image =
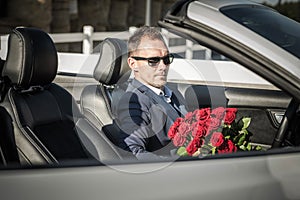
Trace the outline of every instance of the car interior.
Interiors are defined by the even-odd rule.
[[[57,71],[57,53],[54,44],[49,35],[40,30],[32,28],[17,28],[10,34],[8,48],[8,54],[2,70],[2,89],[1,116],[1,126],[4,126],[3,140],[4,146],[1,146],[3,162],[14,161],[23,165],[31,165],[54,164],[65,162],[69,160],[103,160],[107,159],[120,158],[120,156],[106,138],[102,138],[103,134],[89,123],[81,112],[72,95],[63,88],[52,82],[56,75]]]
[[[53,82],[57,72],[57,52],[54,44],[48,34],[37,28],[15,28],[9,37],[7,60],[1,61],[2,71],[1,82],[0,127],[3,132],[0,136],[1,165],[4,167],[13,164],[17,166],[52,165],[62,164],[68,162],[81,160],[97,163],[115,162],[133,158],[132,154],[125,150],[123,144],[119,142],[119,128],[114,122],[114,106],[126,89],[130,76],[130,70],[126,62],[127,54],[126,42],[115,38],[107,38],[100,44],[100,56],[93,75],[98,84],[87,85],[82,91],[79,105],[69,92],[58,83]],[[241,88],[216,85],[193,84],[186,82],[169,82],[169,87],[176,93],[180,94],[187,103],[188,110],[192,111],[199,108],[224,106],[229,107],[235,107],[239,109],[238,116],[248,116],[252,118],[252,125],[249,130],[253,135],[253,143],[270,148],[277,133],[283,115],[289,103],[291,98],[280,90]]]

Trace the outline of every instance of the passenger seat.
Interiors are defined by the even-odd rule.
[[[58,64],[56,49],[53,42],[47,33],[35,28],[15,28],[9,37],[8,45],[8,55],[2,73],[7,90],[7,94],[1,104],[8,112],[12,118],[14,136],[21,164],[53,164],[73,160],[99,162],[95,160],[121,158],[111,147],[107,140],[100,137],[102,135],[89,124],[81,113],[72,95],[63,88],[52,82],[56,76]],[[83,124],[80,128],[76,126],[79,121]],[[92,137],[96,141],[90,141]]]

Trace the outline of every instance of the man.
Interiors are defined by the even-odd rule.
[[[117,107],[117,115],[116,119],[119,126],[126,136],[124,141],[130,150],[139,160],[143,160],[166,157],[170,156],[170,150],[175,149],[167,135],[169,128],[178,117],[185,112],[184,107],[179,101],[172,91],[166,85],[169,68],[174,58],[169,52],[165,42],[160,32],[153,27],[144,26],[137,30],[130,38],[128,42],[128,57],[127,61],[134,74],[134,78],[127,88],[126,92],[122,97]]]

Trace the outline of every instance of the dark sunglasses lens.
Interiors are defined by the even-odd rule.
[[[152,57],[154,58],[149,58],[148,61],[148,65],[151,66],[155,66],[160,62],[160,58],[158,57]]]
[[[148,65],[152,67],[156,67],[162,58],[164,64],[167,65],[171,64],[173,62],[174,56],[171,54],[170,54],[166,56],[161,58],[162,57],[154,57],[146,59],[148,60]]]
[[[168,65],[172,63],[173,61],[173,57],[174,59],[173,55],[169,54],[171,55],[169,55],[163,58],[163,61],[165,65]]]

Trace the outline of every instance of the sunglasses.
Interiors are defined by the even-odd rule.
[[[147,60],[150,67],[154,67],[158,66],[158,65],[162,59],[164,61],[162,62],[166,65],[168,65],[172,63],[174,58],[174,55],[173,54],[169,54],[163,57],[152,57],[148,58],[140,57],[130,56],[134,59],[138,61],[141,60]]]

